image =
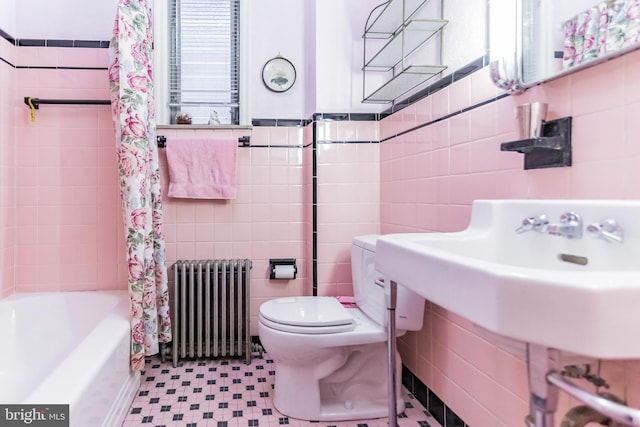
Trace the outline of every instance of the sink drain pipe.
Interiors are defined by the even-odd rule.
[[[604,397],[584,390],[577,385],[563,377],[559,372],[553,371],[547,374],[546,378],[549,383],[564,391],[568,394],[584,403],[589,407],[602,414],[613,421],[620,423],[626,426],[640,426],[640,409],[631,408],[623,404],[615,402]]]
[[[595,423],[611,427],[624,427],[623,424],[613,421],[605,415],[586,405],[580,405],[572,408],[567,412],[561,421],[560,427],[584,427],[591,423]],[[610,393],[602,392],[597,395],[618,403],[624,403],[622,399]]]
[[[614,422],[627,426],[640,427],[640,409],[635,409],[585,390],[567,379],[560,372],[560,351],[539,345],[528,343],[527,348],[527,358],[530,394],[530,412],[524,420],[527,427],[554,427],[553,417],[557,407],[559,390],[563,391]]]

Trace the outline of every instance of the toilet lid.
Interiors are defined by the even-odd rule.
[[[334,327],[339,330],[351,330],[354,326],[355,322],[353,316],[342,306],[338,300],[332,297],[286,297],[271,300],[264,303],[260,306],[260,314],[262,318],[276,324],[287,325],[305,328]]]

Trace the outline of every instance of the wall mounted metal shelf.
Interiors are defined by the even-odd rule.
[[[371,24],[367,25],[365,29],[365,33],[374,38],[387,38],[396,33],[405,20],[410,18],[430,0],[405,0],[404,3],[401,1],[391,1],[387,2],[384,8]],[[404,14],[403,12],[404,5]]]
[[[435,76],[448,67],[444,66],[432,65],[434,66],[408,66],[403,72],[399,73],[372,93],[363,99],[362,103],[388,103],[393,101],[404,94]]]
[[[442,65],[420,64],[410,63],[407,57],[419,51],[421,47],[436,35],[441,32],[448,21],[440,19],[426,19],[418,18],[417,14],[430,0],[389,0],[388,2],[373,9],[365,26],[364,38],[363,81],[363,103],[390,103],[437,75],[448,67]],[[367,75],[371,72],[388,74],[377,78],[381,83],[372,89],[367,86]],[[369,55],[370,42],[376,43],[375,47],[382,46]],[[371,18],[382,5],[383,9],[375,18]],[[440,15],[443,9],[440,5]]]
[[[425,43],[442,29],[449,22],[444,20],[425,20],[421,19],[408,21],[401,31],[392,36],[391,40],[370,59],[364,66],[365,71],[388,71],[400,63],[405,58]]]

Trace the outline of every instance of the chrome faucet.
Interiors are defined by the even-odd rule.
[[[549,222],[545,214],[534,216],[524,218],[520,226],[514,231],[519,234],[530,231],[535,231],[542,232],[548,224]]]
[[[574,212],[568,212],[561,215],[559,224],[549,224],[546,228],[547,233],[551,235],[556,235],[572,239],[578,239],[582,238],[583,232],[583,227],[582,220],[579,215]]]
[[[545,214],[527,217],[523,219],[521,225],[514,231],[519,234],[530,231],[545,232],[550,235],[555,235],[571,239],[581,239],[583,235],[583,223],[581,217],[575,212],[570,211],[561,215],[557,224],[550,224]],[[608,242],[613,242],[622,243],[624,239],[624,230],[615,219],[610,218],[603,221],[590,224],[586,227],[586,232],[597,238],[600,238]]]
[[[568,212],[561,215],[558,224],[550,224],[545,214],[528,217],[522,220],[521,225],[514,231],[519,234],[530,231],[545,232],[551,235],[556,235],[572,239],[578,239],[582,238],[583,232],[583,225],[580,216],[574,212]],[[609,240],[614,240],[618,239],[618,233],[605,224],[602,224],[600,236]]]

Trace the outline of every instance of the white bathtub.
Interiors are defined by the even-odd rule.
[[[70,404],[70,426],[86,427],[91,426],[120,426],[140,384],[140,373],[131,373],[129,367],[130,340],[129,303],[127,291],[95,291],[91,292],[17,293],[0,300],[0,404]]]

